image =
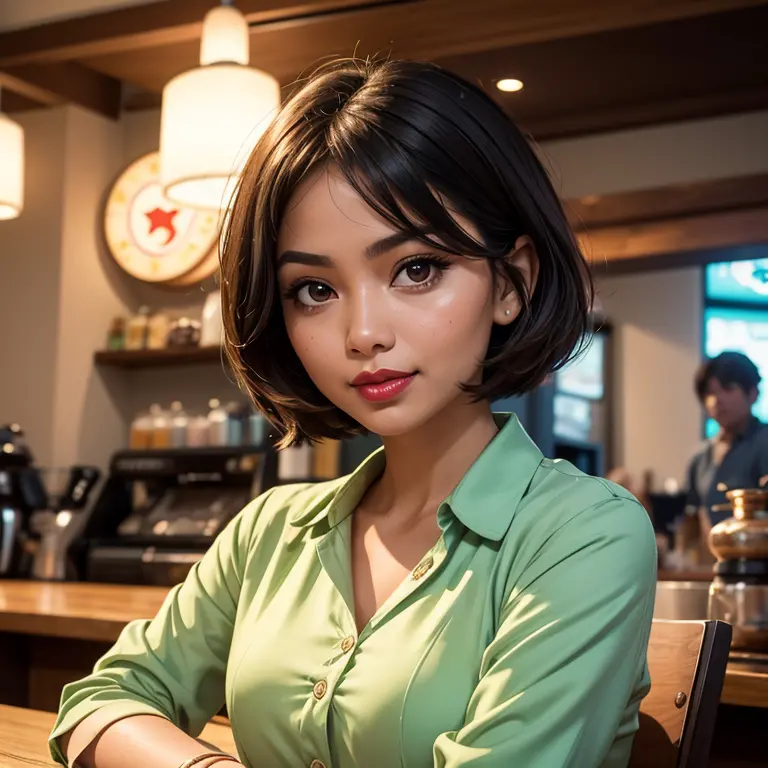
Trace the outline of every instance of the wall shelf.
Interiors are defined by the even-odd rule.
[[[221,347],[216,346],[204,347],[134,350],[107,350],[99,351],[94,354],[94,360],[97,365],[129,369],[140,369],[217,363],[221,365],[223,360]]]

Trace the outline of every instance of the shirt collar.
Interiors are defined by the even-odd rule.
[[[472,465],[441,507],[447,507],[462,524],[484,538],[499,542],[505,535],[543,457],[514,414],[494,414],[494,419],[501,429]],[[297,527],[311,527],[326,519],[332,528],[351,514],[369,487],[385,468],[385,450],[381,447],[373,453],[339,486],[328,495],[322,494],[310,508],[301,510],[290,523]]]
[[[746,439],[750,438],[764,425],[757,417],[753,415],[743,431],[735,435],[733,442],[734,444]],[[722,430],[715,435],[712,441],[714,443],[722,441]]]

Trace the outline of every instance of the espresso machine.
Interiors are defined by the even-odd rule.
[[[276,462],[273,450],[250,447],[209,447],[154,450],[127,450],[116,453],[111,460],[108,477],[80,535],[70,548],[70,557],[77,567],[79,578],[89,581],[170,586],[183,580],[228,522],[255,497],[276,482]]]
[[[31,571],[35,549],[35,537],[30,528],[30,520],[35,510],[45,508],[47,500],[45,490],[31,452],[24,439],[23,433],[17,424],[0,426],[0,578],[28,576]]]
[[[768,663],[768,488],[753,489],[734,489],[726,492],[726,497],[731,505],[733,516],[714,526],[709,534],[709,546],[716,558],[713,581],[710,588],[708,614],[710,618],[725,621],[733,625],[731,658]]]

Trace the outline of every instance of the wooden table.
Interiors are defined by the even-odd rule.
[[[126,624],[135,618],[153,618],[170,590],[166,587],[135,586],[81,583],[51,583],[0,579],[0,632],[7,632],[113,643]]]
[[[47,742],[48,736],[54,724],[55,714],[29,709],[0,705],[0,768],[28,768],[33,765],[48,768],[57,765],[50,759]],[[231,729],[224,719],[216,718],[203,731],[200,738],[214,745],[222,751],[232,754],[237,754]]]
[[[3,672],[3,657],[17,669],[20,655],[28,659],[38,671],[32,673],[27,686],[33,699],[14,702],[42,709],[56,709],[50,706],[50,695],[44,692],[45,678],[52,679],[57,698],[61,686],[69,679],[68,674],[79,676],[88,672],[97,658],[116,640],[123,627],[133,619],[154,617],[169,591],[166,587],[133,586],[77,583],[48,583],[0,579],[0,634],[0,650],[0,672]],[[723,704],[768,708],[768,670],[732,663],[728,668],[722,696]],[[64,679],[45,660],[67,657],[69,662],[63,671]],[[15,642],[9,642],[8,637],[16,637]],[[62,644],[61,640],[70,640],[70,644]]]
[[[0,703],[56,712],[62,687],[67,683],[87,675],[95,663],[112,645],[125,625],[134,619],[153,618],[170,590],[166,587],[155,587],[76,583],[50,583],[0,579]]]

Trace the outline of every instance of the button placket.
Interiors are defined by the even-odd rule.
[[[434,559],[430,554],[421,561],[412,572],[412,578],[417,581],[426,575],[434,566]]]
[[[346,654],[353,649],[356,643],[356,638],[352,635],[348,635],[342,640],[341,644],[341,648],[342,652]]]
[[[328,683],[324,680],[318,680],[313,687],[313,695],[315,699],[319,701],[324,698],[328,690]]]

